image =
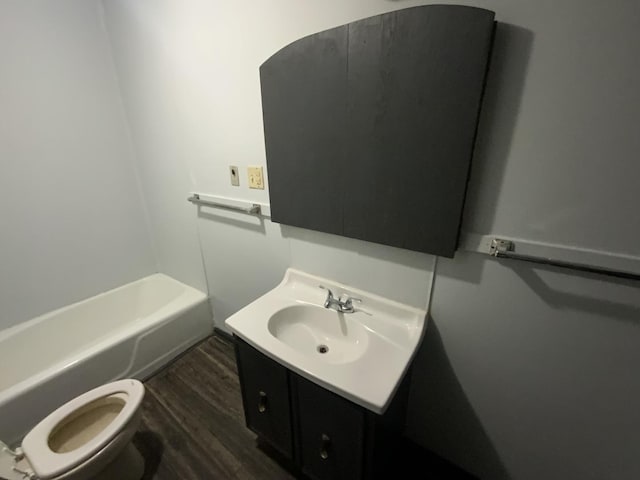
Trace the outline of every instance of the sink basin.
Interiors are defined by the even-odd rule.
[[[304,354],[313,356],[323,361],[331,363],[345,363],[353,361],[362,356],[368,346],[368,335],[364,326],[353,318],[353,314],[343,314],[320,306],[308,305],[297,305],[286,307],[274,313],[268,321],[268,330],[277,339]]]
[[[421,340],[425,327],[426,311],[396,302],[389,299],[330,280],[289,268],[280,284],[227,319],[225,323],[234,334],[287,368],[315,383],[376,413],[383,413],[388,406],[396,389],[406,372]],[[353,313],[341,313],[323,307],[329,288],[336,298],[346,295],[361,299]]]

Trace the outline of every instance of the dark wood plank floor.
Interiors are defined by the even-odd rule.
[[[145,479],[171,480],[182,479],[266,479],[283,480],[296,478],[263,449],[258,448],[255,435],[245,427],[241,397],[233,346],[231,340],[215,335],[193,348],[168,367],[156,374],[145,382],[146,392],[142,408],[142,424],[134,439],[134,443],[145,459]]]

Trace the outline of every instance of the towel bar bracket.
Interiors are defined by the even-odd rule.
[[[489,251],[489,255],[497,257],[501,254],[505,254],[514,250],[515,248],[514,242],[507,240],[495,238],[491,242]]]

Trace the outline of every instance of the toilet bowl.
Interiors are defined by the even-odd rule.
[[[21,447],[12,452],[0,441],[0,478],[11,480],[82,480],[115,478],[137,480],[142,476],[144,467],[142,458],[130,441],[138,426],[140,418],[140,407],[144,394],[144,385],[136,379],[125,379],[100,386],[75,398],[58,408],[33,428],[24,438]]]

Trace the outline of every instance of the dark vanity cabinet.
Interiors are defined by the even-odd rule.
[[[267,441],[289,459],[293,457],[291,414],[291,408],[289,394],[289,377],[287,369],[259,352],[240,339],[236,338],[236,356],[238,365],[246,423],[249,428]]]
[[[315,480],[351,480],[383,478],[387,467],[387,463],[394,459],[394,449],[398,447],[404,422],[408,388],[408,374],[402,383],[384,415],[378,415],[306,379],[282,366],[238,337],[234,337],[246,423],[260,438],[273,446],[296,466],[306,476]]]
[[[429,5],[400,10],[361,20],[305,37],[283,48],[267,60],[260,69],[265,142],[272,220],[281,223],[413,250],[452,257],[457,246],[463,207],[494,28],[494,13],[484,9],[451,5]]]

